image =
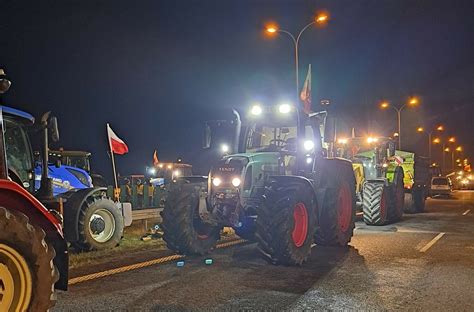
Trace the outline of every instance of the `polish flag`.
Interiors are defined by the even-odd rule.
[[[128,153],[128,147],[123,140],[118,137],[110,127],[108,123],[107,125],[107,130],[109,143],[111,151],[116,154],[121,155]]]

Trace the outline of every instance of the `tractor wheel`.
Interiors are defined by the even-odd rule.
[[[397,170],[394,177],[394,181],[391,187],[392,192],[392,196],[391,201],[389,208],[389,218],[390,222],[396,222],[400,220],[403,214],[405,201],[404,200],[405,195],[404,190],[403,175],[403,171]]]
[[[216,243],[220,237],[220,227],[210,225],[203,222],[199,215],[199,194],[202,183],[190,183],[186,184],[180,183],[176,183],[171,185],[163,211],[161,213],[162,218],[163,238],[167,244],[168,248],[181,254],[196,255],[202,255],[207,253],[215,247]]]
[[[424,212],[425,204],[424,190],[421,188],[412,188],[410,193],[405,193],[404,202],[405,207],[404,208],[405,212],[410,213],[417,213]]]
[[[31,224],[27,216],[21,213],[8,210],[0,206],[0,311],[46,311],[55,304],[54,285],[59,278],[59,274],[53,263],[55,252],[52,246],[45,242],[45,232],[40,228]]]
[[[72,243],[74,248],[79,251],[85,251],[109,249],[118,246],[123,235],[124,225],[124,221],[120,211],[112,200],[100,194],[95,194],[86,199],[79,213],[79,222],[78,227],[79,237],[78,241]]]
[[[280,183],[274,182],[266,189],[262,203],[257,209],[256,232],[256,236],[260,250],[267,260],[275,264],[292,265],[299,265],[306,261],[310,254],[316,222],[316,204],[313,190],[306,185],[305,182],[300,182]]]
[[[327,174],[333,175],[327,182],[325,195],[319,216],[320,216],[319,224],[315,234],[315,240],[318,245],[327,246],[346,246],[351,240],[355,226],[356,199],[355,188],[355,180],[351,170],[344,174],[343,166],[335,166],[334,171],[328,171]]]
[[[390,194],[389,187],[385,186],[385,182],[365,182],[363,188],[363,216],[364,222],[368,225],[383,225],[387,223],[388,219],[388,214],[389,202]]]

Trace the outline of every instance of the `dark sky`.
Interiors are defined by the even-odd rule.
[[[331,21],[325,29],[311,28],[303,34],[300,45],[300,81],[305,79],[307,65],[311,62],[313,69],[313,102],[328,98],[334,111],[348,127],[355,126],[359,134],[368,133],[388,135],[396,130],[396,118],[393,111],[380,111],[376,104],[383,98],[401,106],[411,94],[421,97],[420,107],[402,112],[402,135],[405,147],[426,154],[427,138],[415,133],[416,126],[432,127],[439,122],[446,125],[446,133],[457,136],[469,155],[474,155],[473,123],[474,101],[474,1],[359,0],[355,1],[265,1],[261,0],[217,1],[43,1],[29,2],[0,0],[0,62],[13,82],[12,88],[3,100],[5,104],[26,110],[37,116],[50,109],[59,119],[62,147],[89,150],[94,153],[94,165],[106,175],[110,174],[107,152],[105,125],[109,121],[115,132],[129,144],[130,153],[117,159],[119,170],[124,174],[141,172],[151,161],[153,150],[157,149],[161,160],[174,160],[179,154],[189,161],[200,146],[200,130],[204,120],[216,118],[220,111],[233,107],[245,109],[255,98],[269,104],[294,97],[294,73],[293,48],[289,39],[283,35],[272,39],[264,38],[262,30],[266,21],[277,21],[282,28],[295,33],[310,21],[318,9],[327,9],[331,15]]]

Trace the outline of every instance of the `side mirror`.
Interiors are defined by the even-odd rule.
[[[327,116],[326,119],[324,131],[324,141],[327,143],[334,143],[335,139],[336,127],[336,120],[335,118],[331,116]]]
[[[392,157],[395,156],[395,142],[389,142],[387,147],[388,157]]]
[[[50,130],[51,140],[54,142],[58,142],[59,140],[59,131],[58,127],[57,118],[54,116],[52,116],[49,121],[48,124],[49,132]]]
[[[5,73],[3,69],[0,68],[0,94],[7,92],[11,85],[11,82],[5,77]]]
[[[209,125],[210,124],[205,123],[202,136],[202,147],[203,149],[207,149],[210,148],[211,144],[211,129]]]

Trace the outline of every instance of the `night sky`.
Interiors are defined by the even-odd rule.
[[[121,174],[140,173],[151,163],[153,150],[157,148],[160,161],[173,161],[178,155],[189,161],[200,148],[202,123],[207,119],[216,119],[233,106],[245,110],[254,99],[268,104],[295,99],[293,47],[289,38],[283,35],[269,39],[262,32],[265,22],[275,21],[284,29],[294,33],[310,22],[317,10],[326,9],[331,13],[331,22],[324,28],[312,27],[305,32],[300,42],[300,83],[304,80],[308,64],[312,64],[314,109],[319,109],[319,99],[330,99],[332,109],[346,128],[355,127],[358,135],[368,134],[389,135],[396,130],[396,117],[393,110],[381,111],[377,105],[383,98],[401,106],[411,94],[421,97],[421,106],[404,110],[402,114],[402,135],[404,148],[427,155],[427,136],[416,133],[417,126],[432,128],[439,123],[446,125],[446,135],[455,135],[466,150],[465,156],[474,156],[473,121],[474,101],[474,1],[404,1],[396,0],[348,1],[246,1],[45,1],[28,2],[0,0],[0,63],[14,84],[2,100],[3,104],[26,110],[38,117],[50,109],[59,119],[62,147],[93,151],[93,166],[105,175],[110,175],[106,138],[106,121],[130,147],[130,154],[116,157]],[[440,147],[433,147],[435,157]]]

